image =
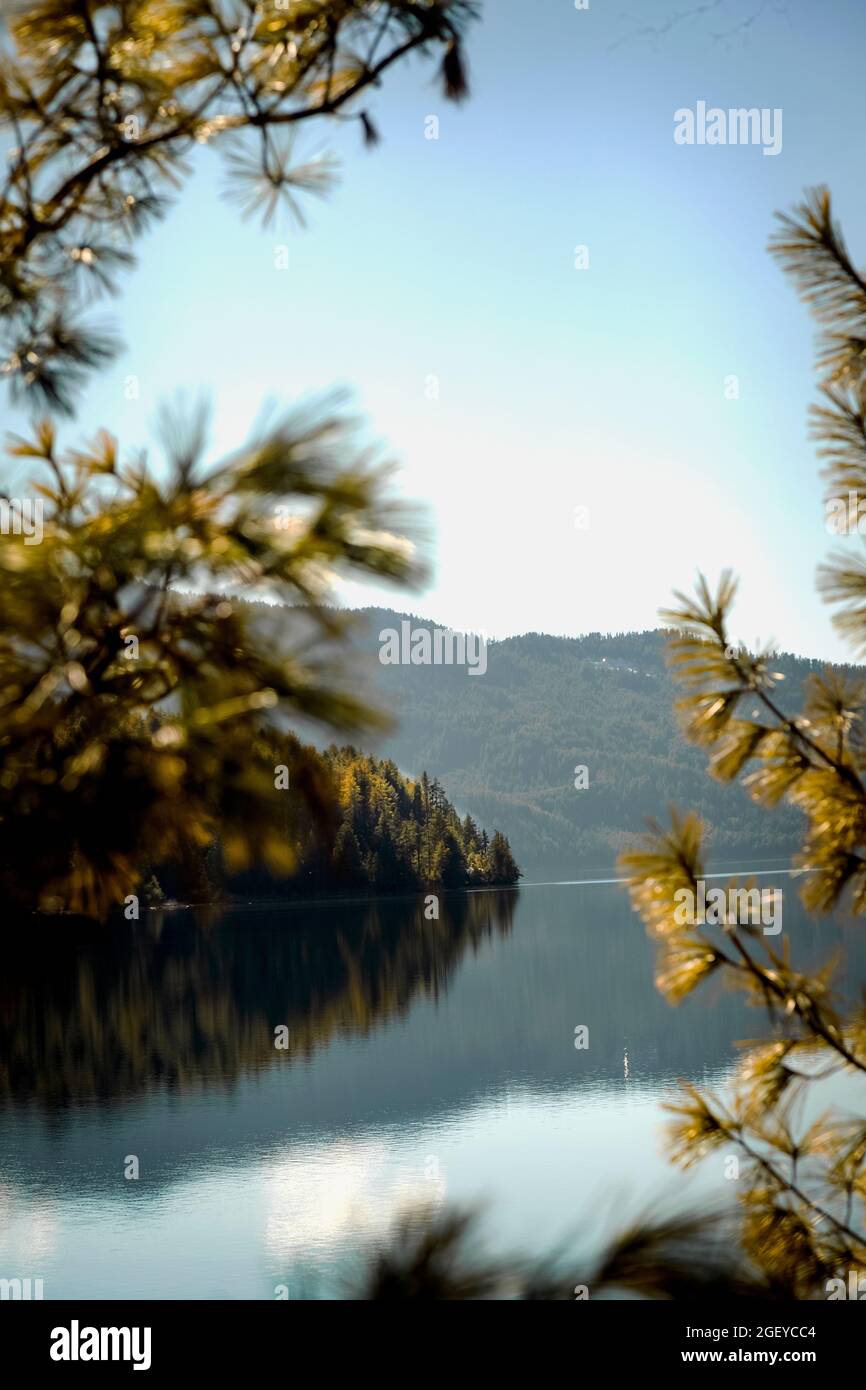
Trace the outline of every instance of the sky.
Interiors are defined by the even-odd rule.
[[[813,586],[815,567],[836,544],[825,529],[820,477],[805,415],[814,393],[814,329],[807,310],[765,248],[776,210],[790,210],[810,185],[828,183],[855,262],[866,262],[862,55],[866,48],[866,7],[856,0],[600,0],[579,11],[572,0],[489,0],[468,38],[473,97],[459,108],[443,100],[427,66],[416,61],[391,74],[370,104],[384,141],[367,151],[353,126],[308,126],[296,147],[299,158],[330,149],[341,157],[341,182],[327,201],[306,201],[307,229],[249,223],[223,198],[227,171],[213,148],[195,154],[192,174],[170,215],[140,243],[140,262],[109,309],[128,347],[89,387],[64,437],[71,445],[106,425],[131,449],[154,439],[158,405],[179,391],[207,391],[214,401],[213,458],[243,443],[268,400],[281,409],[342,385],[399,471],[400,495],[423,504],[434,541],[435,574],[419,595],[353,584],[342,589],[345,602],[403,607],[449,626],[500,636],[535,630],[564,635],[654,627],[673,590],[730,565],[742,581],[733,627],[739,641],[773,640],[781,649],[830,659],[847,655]],[[674,112],[698,104],[782,110],[782,149],[767,157],[757,145],[677,145]],[[139,399],[124,398],[129,375],[139,378]],[[430,115],[439,118],[438,139],[426,139]],[[587,247],[588,268],[576,268],[578,246]],[[288,269],[276,267],[281,245],[288,245]],[[5,424],[23,425],[3,400]]]

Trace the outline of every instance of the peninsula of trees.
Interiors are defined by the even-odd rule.
[[[438,780],[423,772],[416,781],[403,775],[392,760],[365,755],[353,747],[332,745],[323,752],[273,733],[271,746],[275,768],[284,766],[286,787],[275,787],[270,828],[293,858],[288,872],[258,864],[233,873],[225,839],[220,835],[192,864],[158,866],[154,876],[148,868],[143,877],[143,894],[153,905],[167,892],[174,896],[199,900],[227,897],[294,897],[320,893],[414,891],[429,885],[446,889],[515,885],[521,874],[506,837],[497,830],[490,835],[468,814],[461,819]],[[320,815],[310,814],[309,806],[320,806]]]

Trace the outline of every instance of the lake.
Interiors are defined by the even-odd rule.
[[[737,1055],[736,1040],[764,1034],[765,1018],[735,995],[708,988],[673,1010],[653,986],[653,948],[619,884],[526,885],[517,891],[444,894],[440,921],[425,920],[423,898],[149,914],[141,922],[84,931],[59,922],[9,946],[0,991],[0,1277],[43,1278],[45,1298],[272,1298],[340,1295],[357,1275],[359,1252],[387,1232],[397,1212],[412,1204],[484,1204],[483,1232],[492,1249],[542,1252],[567,1240],[587,1259],[616,1223],[675,1202],[704,1202],[727,1189],[720,1156],[686,1178],[664,1158],[663,1107],[680,1077],[723,1087]],[[862,928],[805,918],[788,877],[782,877],[785,933],[797,960],[810,962],[843,949],[843,977],[854,983],[866,975]],[[589,1028],[589,1048],[575,1048],[575,1028]],[[288,1048],[274,1046],[279,1028],[288,1029]]]

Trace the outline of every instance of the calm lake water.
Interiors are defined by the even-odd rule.
[[[575,1251],[591,1253],[614,1223],[673,1202],[702,1201],[725,1187],[720,1161],[686,1179],[664,1159],[661,1106],[681,1077],[723,1087],[736,1055],[735,1041],[764,1033],[764,1018],[734,995],[706,990],[674,1010],[653,989],[653,949],[619,885],[530,885],[517,891],[446,895],[438,923],[424,920],[423,899],[151,915],[143,922],[85,934],[61,925],[9,946],[0,992],[0,1276],[43,1278],[45,1297],[272,1298],[281,1284],[295,1297],[339,1295],[357,1270],[358,1253],[388,1230],[396,1213],[411,1203],[484,1203],[484,1238],[496,1249],[544,1250],[572,1238]],[[865,975],[864,927],[810,922],[798,907],[790,879],[778,877],[784,888],[784,933],[799,961],[845,951],[844,980]],[[574,1047],[576,1026],[589,1026],[589,1050]],[[274,1047],[274,1029],[289,1027],[289,1050]],[[139,1161],[138,1180],[123,1176],[132,1155]]]

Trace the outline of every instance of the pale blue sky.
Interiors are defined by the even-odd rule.
[[[446,624],[500,635],[533,629],[566,634],[653,626],[673,587],[690,586],[694,571],[732,565],[742,577],[735,634],[751,644],[758,635],[810,656],[842,655],[812,581],[815,565],[828,551],[815,453],[806,436],[806,408],[813,395],[812,322],[765,248],[775,208],[788,209],[813,182],[829,182],[855,260],[866,262],[862,89],[866,12],[859,0],[597,0],[583,13],[569,0],[487,0],[483,21],[469,38],[474,97],[460,109],[444,103],[420,64],[401,69],[371,103],[384,143],[366,152],[353,128],[307,130],[299,154],[332,147],[343,159],[342,182],[328,202],[307,201],[308,230],[262,230],[219,198],[225,177],[219,157],[205,150],[177,208],[142,242],[140,263],[112,308],[129,348],[87,392],[69,441],[105,423],[131,447],[151,437],[157,405],[179,387],[208,389],[216,400],[215,448],[240,444],[267,397],[282,405],[334,385],[346,384],[401,467],[401,492],[427,503],[436,541],[436,578],[420,598],[353,588],[350,600],[407,606]],[[775,159],[752,147],[680,147],[673,142],[673,112],[702,100],[711,105],[783,108],[783,149]],[[123,381],[132,372],[141,379],[141,399],[124,401]],[[290,244],[290,268],[274,269],[274,243]],[[438,142],[423,138],[430,113],[442,121]],[[589,246],[590,269],[573,268],[577,244]],[[740,400],[725,399],[725,378],[739,377]],[[589,530],[574,528],[577,506],[590,507]],[[439,378],[439,401],[424,392],[431,374]]]

